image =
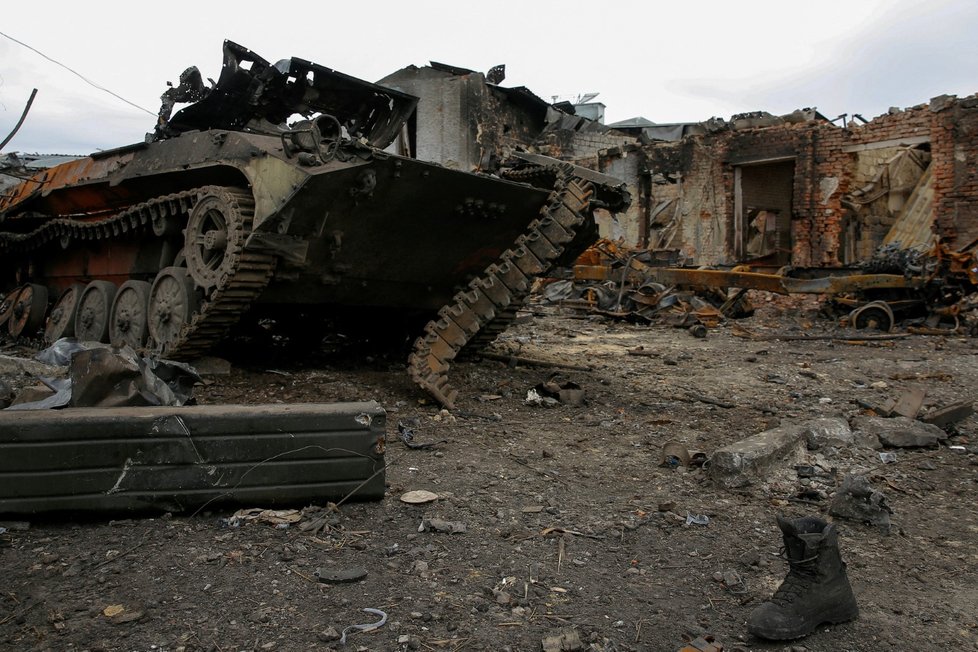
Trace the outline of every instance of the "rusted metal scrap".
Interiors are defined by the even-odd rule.
[[[747,316],[753,311],[743,292],[727,292],[719,286],[692,287],[674,282],[668,277],[657,278],[652,272],[662,269],[651,264],[653,257],[649,252],[627,250],[608,240],[600,240],[577,260],[582,263],[574,266],[574,281],[559,281],[544,289],[544,297],[551,301],[559,301],[562,306],[615,318],[646,322],[658,321],[677,327],[690,329],[695,336],[705,336],[705,328],[714,328],[726,317]]]
[[[856,269],[826,270],[819,277],[797,278],[790,275],[790,269],[782,273],[759,273],[742,266],[728,270],[663,267],[644,262],[640,252],[629,252],[608,241],[600,241],[580,259],[584,264],[575,267],[575,279],[587,288],[581,293],[585,306],[617,316],[636,315],[648,316],[647,305],[662,309],[664,296],[679,296],[677,292],[692,292],[704,302],[710,300],[717,303],[718,313],[731,317],[734,310],[744,311],[747,290],[760,290],[784,295],[801,294],[825,295],[845,323],[854,327],[890,331],[899,317],[915,318],[922,328],[943,333],[967,332],[978,335],[978,260],[975,253],[976,241],[963,250],[954,251],[939,243],[926,252],[889,246],[883,248],[871,259]]]

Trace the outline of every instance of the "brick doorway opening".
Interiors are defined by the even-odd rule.
[[[735,225],[734,244],[735,256],[738,262],[780,266],[790,264],[793,245],[791,230],[792,205],[795,167],[794,158],[777,161],[735,166],[734,171],[734,189]]]

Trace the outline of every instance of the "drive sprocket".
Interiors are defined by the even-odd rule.
[[[233,272],[237,266],[250,227],[253,214],[253,202],[248,194],[229,188],[212,186],[203,189],[189,216],[184,236],[184,251],[187,269],[196,286],[202,289],[207,294],[220,284],[222,279]]]

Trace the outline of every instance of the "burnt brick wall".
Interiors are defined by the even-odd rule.
[[[869,144],[889,140],[931,135],[932,113],[925,104],[902,110],[897,110],[877,117],[868,123],[856,125],[855,123],[850,124],[849,135],[846,144]]]
[[[647,239],[652,247],[679,249],[684,259],[694,262],[727,262],[727,244],[730,238],[732,201],[728,188],[732,182],[718,163],[727,157],[727,140],[710,135],[704,136],[689,136],[678,143],[660,143],[644,146],[639,153],[643,162],[640,167],[654,181],[647,186],[652,196],[644,204],[650,208],[668,200],[674,201],[652,224]]]
[[[796,212],[795,232],[799,234],[794,241],[792,262],[797,265],[810,266],[831,266],[840,264],[839,248],[843,214],[842,197],[849,190],[850,174],[850,156],[842,150],[847,141],[848,132],[840,127],[813,122],[804,155],[799,157],[796,173],[796,194],[798,190],[798,171],[804,170],[803,192],[800,197],[801,207]],[[799,235],[803,230],[808,238]]]
[[[947,98],[935,98],[931,105],[932,124],[931,128],[932,148],[932,160],[935,188],[935,207],[936,219],[935,230],[940,237],[956,248],[963,247],[978,238],[978,97],[972,97],[950,103]]]
[[[569,130],[561,130],[546,134],[535,142],[533,150],[545,155],[574,161],[578,164],[596,168],[599,164],[598,158],[600,153],[605,150],[624,147],[636,143],[637,139],[633,137],[615,132],[581,132]]]
[[[641,148],[644,166],[649,174],[681,178],[684,225],[674,246],[680,246],[699,264],[725,264],[734,262],[734,167],[765,161],[792,158],[795,163],[792,204],[792,263],[801,266],[828,266],[840,264],[840,239],[846,210],[841,200],[851,189],[855,155],[845,148],[911,139],[929,139],[935,183],[935,230],[956,247],[978,238],[978,97],[962,99],[942,97],[922,105],[880,116],[868,123],[845,128],[822,122],[807,122],[739,130],[726,130],[702,136],[687,137],[680,143],[652,143]],[[693,217],[714,219],[719,211],[723,228],[693,228],[690,223]],[[722,242],[708,242],[707,238],[722,238]]]
[[[826,221],[827,212],[820,207],[822,199],[819,180],[828,171],[816,154],[826,136],[834,136],[830,130],[824,130],[814,123],[800,123],[730,133],[729,137],[732,143],[729,158],[723,163],[732,171],[735,166],[775,159],[794,159],[794,170],[791,224],[792,260],[794,264],[808,265],[825,245],[825,233],[831,228]],[[727,190],[733,197],[734,189],[732,181]],[[735,216],[731,210],[729,217],[732,225]]]
[[[838,182],[824,184],[823,178],[837,179],[845,157],[840,151],[836,156],[819,157],[818,153],[824,147],[839,149],[841,128],[813,123],[802,123],[735,131],[724,131],[704,136],[687,137],[680,143],[656,143],[645,146],[642,151],[647,169],[651,174],[680,175],[683,186],[683,216],[699,215],[701,219],[719,219],[723,227],[709,229],[710,236],[723,238],[720,242],[706,242],[703,228],[696,228],[687,221],[684,225],[681,242],[672,241],[699,264],[729,264],[734,262],[734,242],[737,235],[734,228],[734,170],[737,166],[789,159],[795,162],[792,204],[792,261],[796,264],[831,264],[838,246],[838,213],[841,206]]]

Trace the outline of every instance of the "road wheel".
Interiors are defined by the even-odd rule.
[[[119,288],[112,305],[109,329],[109,340],[113,346],[119,346],[128,345],[136,351],[145,344],[148,332],[148,306],[151,287],[150,283],[138,280],[131,280],[126,282]]]
[[[81,295],[75,321],[75,336],[79,339],[85,341],[108,342],[109,325],[112,303],[115,297],[117,289],[113,283],[101,280],[97,280],[89,283],[85,288]]]
[[[184,268],[168,267],[159,272],[151,288],[148,304],[148,322],[149,332],[158,350],[165,354],[181,341],[184,334],[184,326],[190,323],[193,316],[198,310],[198,302],[193,280]]]

